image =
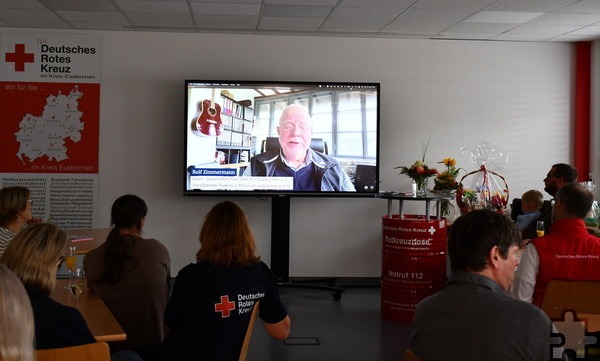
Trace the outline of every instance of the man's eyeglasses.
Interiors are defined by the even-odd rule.
[[[297,129],[300,132],[304,132],[310,129],[309,128],[309,127],[305,125],[297,125],[291,124],[287,123],[289,124],[284,124],[284,125],[280,127],[284,132],[290,132]]]

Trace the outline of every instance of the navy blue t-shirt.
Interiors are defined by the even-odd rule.
[[[287,312],[280,300],[274,275],[263,261],[248,267],[215,267],[203,261],[185,267],[178,273],[174,286],[172,295],[165,312],[165,323],[172,330],[159,347],[140,351],[145,360],[176,360],[180,361],[189,360],[232,361],[237,360],[254,304],[260,300],[259,317],[267,323],[276,323],[287,317]]]
[[[37,349],[59,348],[92,343],[96,342],[80,312],[75,308],[63,305],[38,292],[28,289],[27,291],[31,304],[34,316],[35,330],[35,345]]]

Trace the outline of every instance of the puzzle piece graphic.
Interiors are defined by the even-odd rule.
[[[576,359],[587,359],[587,352],[585,348],[586,345],[593,345],[598,342],[597,337],[593,336],[593,333],[588,333],[586,330],[586,321],[578,318],[574,310],[564,310],[562,314],[562,319],[552,319],[554,325],[556,329],[557,333],[552,333],[553,339],[560,338],[561,342],[552,345],[553,359],[560,359],[564,351],[571,350],[576,353],[575,354]]]

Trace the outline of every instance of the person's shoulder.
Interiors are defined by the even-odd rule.
[[[510,299],[511,307],[510,309],[514,311],[512,314],[514,317],[525,325],[530,325],[531,327],[540,326],[545,327],[551,324],[552,322],[543,310],[534,304],[507,296]]]
[[[177,274],[177,278],[184,278],[188,277],[195,278],[200,277],[204,275],[210,274],[214,272],[215,268],[207,262],[193,262],[195,263],[190,263],[182,268]]]
[[[85,253],[85,255],[84,260],[91,256],[92,258],[94,257],[98,257],[98,256],[103,254],[106,248],[106,242],[104,242],[97,247],[90,250]]]
[[[337,159],[336,158],[326,154],[315,151],[311,149],[310,150],[312,153],[311,158],[312,156],[312,162],[320,167],[335,168],[336,168],[341,171],[341,165]]]
[[[149,247],[156,248],[168,253],[168,250],[166,246],[161,242],[160,241],[153,238],[148,238],[150,239],[144,239],[145,242],[148,248]]]
[[[75,308],[62,304],[54,300],[50,297],[44,295],[36,291],[28,289],[27,290],[28,295],[33,308],[39,311],[43,309],[45,313],[58,313],[56,312],[65,313],[75,313],[79,314],[79,311]]]

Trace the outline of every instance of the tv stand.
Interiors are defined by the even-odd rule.
[[[279,287],[286,287],[305,288],[332,291],[334,300],[341,300],[341,294],[345,291],[344,288],[335,286],[336,278],[327,278],[313,279],[300,282],[291,281],[289,277],[289,251],[290,229],[290,197],[286,196],[272,196],[272,212],[271,216],[272,220],[271,229],[271,269],[274,273],[277,279],[277,283]],[[315,284],[312,282],[327,282],[328,285],[323,285]]]

